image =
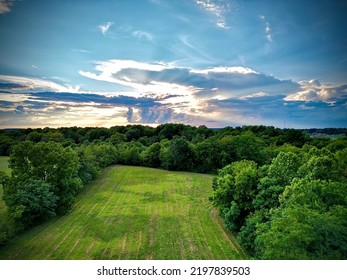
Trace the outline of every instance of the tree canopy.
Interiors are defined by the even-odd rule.
[[[227,228],[234,232],[242,246],[251,256],[267,259],[292,259],[347,258],[346,249],[346,231],[347,129],[312,129],[308,130],[286,129],[264,126],[226,127],[222,129],[210,129],[205,126],[196,127],[182,124],[164,124],[154,127],[139,125],[115,126],[110,128],[74,127],[0,130],[0,155],[10,155],[11,176],[0,173],[0,182],[4,188],[4,199],[8,208],[8,225],[0,224],[0,241],[11,236],[9,229],[13,223],[19,231],[40,223],[54,216],[67,213],[73,205],[74,199],[81,189],[100,175],[102,169],[112,164],[138,165],[182,171],[189,171],[214,174],[211,201],[218,210]]]

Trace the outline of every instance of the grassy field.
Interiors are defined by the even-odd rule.
[[[112,166],[104,170],[101,177],[92,184],[79,196],[73,209],[68,215],[58,218],[39,226],[12,240],[4,247],[0,247],[0,259],[245,259],[245,255],[232,235],[225,230],[222,222],[208,200],[211,190],[211,176],[184,172],[169,172],[163,170],[139,167],[119,166]]]
[[[3,171],[7,173],[8,174],[10,174],[10,169],[8,167],[8,163],[9,157],[5,156],[0,156],[0,171]]]
[[[4,216],[6,212],[6,206],[3,200],[2,201],[3,192],[3,188],[1,184],[0,185],[0,221],[2,221],[4,220]],[[10,175],[10,170],[8,167],[8,163],[9,157],[0,156],[0,171],[3,171],[9,175]]]

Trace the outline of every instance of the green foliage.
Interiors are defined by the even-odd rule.
[[[15,222],[20,231],[20,229],[30,227],[50,218],[55,216],[56,205],[58,198],[54,191],[54,187],[50,184],[42,180],[34,179],[30,179],[24,182],[13,180],[3,184],[4,186],[4,199],[8,208],[9,219]]]
[[[213,190],[211,200],[218,209],[228,229],[239,233],[238,239],[247,251],[259,258],[325,258],[341,258],[345,256],[345,223],[346,198],[347,156],[345,129],[306,130],[284,129],[262,126],[227,127],[219,130],[211,130],[204,126],[194,127],[181,124],[164,124],[155,128],[139,125],[115,126],[111,128],[57,128],[0,130],[0,154],[7,155],[11,152],[10,166],[12,170],[12,177],[1,176],[1,180],[9,191],[6,195],[8,206],[9,221],[22,228],[38,223],[55,214],[62,214],[69,211],[78,191],[86,184],[97,178],[103,168],[115,163],[160,167],[171,170],[196,171],[206,173],[215,173],[221,168],[212,184]],[[1,219],[0,240],[11,236],[12,226]],[[40,204],[48,213],[46,217],[39,209]],[[0,215],[7,211],[2,202]],[[276,246],[283,249],[282,253],[276,253]],[[285,231],[284,225],[292,223]],[[297,208],[303,208],[302,213]]]
[[[232,201],[230,207],[228,208],[224,208],[222,211],[222,215],[224,218],[225,225],[226,225],[228,229],[232,231],[236,231],[240,229],[240,227],[242,224],[243,223],[241,210],[238,204],[234,201]]]
[[[100,173],[100,168],[97,163],[96,158],[96,156],[91,152],[90,151],[86,152],[86,146],[81,146],[76,149],[79,157],[79,166],[78,175],[84,185],[85,185],[90,182],[94,179],[96,179]]]
[[[52,185],[54,194],[58,197],[56,209],[57,213],[66,213],[71,207],[73,199],[82,186],[80,179],[78,176],[79,164],[78,154],[69,147],[63,148],[60,144],[53,142],[41,142],[36,144],[27,141],[21,143],[13,148],[10,159],[9,165],[12,170],[12,174],[14,183],[19,185],[26,182],[30,179],[40,180],[48,183]]]
[[[169,143],[165,152],[167,154],[162,158],[166,161],[161,163],[166,169],[171,170],[191,170],[193,166],[194,158],[195,157],[193,148],[185,137],[174,137]]]
[[[30,132],[27,136],[26,139],[27,141],[31,141],[37,143],[41,141],[42,137],[42,133],[36,132],[38,131],[32,131],[34,132]]]
[[[257,230],[256,246],[258,256],[264,259],[346,259],[347,255],[347,214],[346,207],[337,206],[330,211],[321,213],[306,206],[292,206],[283,208],[276,209],[273,213],[270,221],[259,226]]]
[[[127,138],[125,135],[118,132],[117,131],[114,135],[113,133],[109,139],[110,142],[114,145],[116,145],[124,142],[128,139]]]
[[[45,136],[41,138],[45,141],[62,142],[64,139],[64,135],[61,133],[57,131],[50,131],[44,135]]]
[[[301,166],[299,170],[299,174],[301,177],[305,177],[312,180],[316,179],[320,179],[337,180],[339,176],[339,168],[338,168],[336,160],[331,156],[312,156],[305,164]]]
[[[99,144],[92,144],[87,146],[85,150],[86,158],[90,160],[88,161],[92,161],[100,168],[104,168],[112,164],[116,163],[117,159],[117,152],[115,148],[111,145],[106,143],[101,143]]]
[[[231,146],[235,152],[237,160],[251,160],[257,163],[263,163],[265,160],[263,150],[265,148],[265,144],[262,139],[261,139],[257,137],[251,133],[244,133],[246,134],[239,135],[232,138],[231,142]]]
[[[7,156],[10,154],[11,149],[13,145],[17,144],[18,141],[14,139],[7,135],[1,135],[0,133],[0,155]],[[0,132],[1,134],[1,130]]]
[[[283,192],[283,191],[285,187],[286,186],[278,184],[278,179],[277,178],[263,177],[265,178],[261,178],[257,187],[257,193],[252,203],[255,210],[262,210],[275,208],[279,206],[279,197]]]
[[[238,242],[239,242],[246,251],[246,252],[252,256],[256,255],[256,250],[255,243],[257,236],[256,231],[258,227],[262,224],[267,221],[269,215],[268,212],[262,210],[258,210],[253,213],[250,214],[247,218],[244,224],[240,229],[240,231],[237,237]]]
[[[128,130],[125,135],[128,141],[138,140],[141,136],[141,131],[137,128],[132,128]]]
[[[218,168],[222,167],[220,157],[221,153],[221,149],[220,145],[216,142],[208,140],[204,141],[196,144],[195,147],[195,164],[198,172],[207,173],[216,171]]]
[[[160,143],[154,143],[148,147],[141,155],[142,159],[144,165],[150,167],[159,167],[161,163],[160,159],[160,155],[161,147]]]
[[[211,200],[215,206],[219,208],[228,227],[233,230],[238,230],[242,225],[246,216],[253,210],[252,202],[255,197],[258,180],[257,164],[252,161],[248,161],[244,160],[244,161],[235,162],[225,167],[219,171],[218,177],[213,180],[213,188],[214,192],[211,198]]]
[[[249,254],[261,259],[347,259],[347,192],[345,176],[346,164],[345,150],[340,150],[334,154],[327,149],[305,146],[300,153],[289,151],[279,153],[268,166],[263,166],[257,170],[256,176],[250,176],[245,170],[244,161],[235,162],[220,170],[218,177],[214,178],[212,186],[214,192],[211,198],[215,206],[219,207],[227,228],[238,233],[238,241]],[[239,182],[244,192],[237,188]],[[254,181],[249,184],[251,177]],[[252,196],[252,202],[248,198]]]
[[[346,180],[347,176],[347,148],[345,149],[344,149],[335,153],[335,157],[337,161],[338,169],[339,167],[339,172],[343,178],[344,177]]]
[[[311,226],[304,222],[308,219],[312,219],[312,214],[310,210],[305,208],[284,208],[282,211],[278,209],[273,212],[270,221],[266,223],[258,225],[256,233],[257,234],[256,243],[257,256],[263,259],[309,259],[307,249],[314,238],[314,233]]]
[[[293,178],[297,177],[297,172],[299,167],[301,163],[301,160],[298,155],[295,154],[291,152],[283,153],[285,152],[280,152],[275,159],[274,159],[269,167],[268,172],[268,177],[274,179],[275,179],[277,185],[285,186],[291,182]]]
[[[141,157],[140,155],[143,150],[145,150],[145,145],[144,147],[141,143],[135,142],[131,142],[129,143],[123,143],[116,146],[116,150],[117,149],[119,154],[119,158],[118,162],[121,163],[129,165],[140,165],[142,161],[141,162]]]
[[[189,126],[186,126],[182,124],[178,124],[168,123],[169,124],[164,124],[157,127],[156,130],[157,130],[159,139],[163,140],[164,139],[172,140],[174,137],[175,136],[182,136],[186,133],[184,132],[189,129]]]
[[[297,147],[302,147],[308,139],[308,135],[307,137],[302,131],[294,129],[286,129],[288,130],[284,130],[284,133],[281,138],[281,142],[282,140],[284,144],[285,143],[291,144]]]
[[[326,148],[330,151],[334,153],[335,152],[340,151],[346,149],[347,149],[347,140],[345,139],[338,139],[334,141],[333,141],[328,144]]]
[[[337,182],[322,180],[310,180],[306,178],[304,179],[294,179],[291,185],[287,186],[280,198],[281,204],[283,206],[288,207],[292,205],[302,206],[306,205],[306,206],[321,212],[327,211],[336,205],[347,206],[347,189],[345,183],[341,182]]]
[[[273,211],[269,221],[258,226],[256,230],[256,250],[259,257],[267,259],[345,259],[347,256],[347,191],[345,184],[337,182],[317,180],[311,180],[307,179],[295,179],[284,191],[280,199],[281,205]]]
[[[291,181],[297,176],[297,172],[301,161],[298,155],[291,152],[280,152],[277,157],[273,159],[272,163],[267,167],[266,172],[263,176],[259,181],[257,188],[257,193],[253,202],[254,209],[261,210],[274,208],[279,206],[279,195],[281,195],[286,185],[290,184]]]

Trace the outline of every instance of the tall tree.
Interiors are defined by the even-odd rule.
[[[246,218],[253,210],[252,200],[255,198],[258,181],[258,177],[257,164],[252,161],[243,160],[228,165],[219,171],[218,177],[213,180],[213,189],[214,191],[211,199],[214,205],[217,206],[224,217],[225,222],[228,227],[233,230],[239,230]]]
[[[174,170],[191,170],[193,166],[194,158],[195,157],[193,148],[192,146],[185,137],[174,137],[170,142],[167,149],[166,162],[164,165],[167,166],[167,169]]]
[[[42,180],[52,185],[54,194],[58,197],[57,202],[57,213],[66,213],[71,207],[73,201],[76,194],[82,186],[81,180],[78,176],[79,164],[78,154],[69,147],[63,148],[60,144],[53,142],[42,142],[35,144],[31,142],[25,141],[14,147],[11,154],[9,165],[12,170],[12,175],[15,182],[22,183],[32,179]]]

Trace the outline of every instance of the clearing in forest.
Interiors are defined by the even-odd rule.
[[[223,224],[208,199],[211,192],[211,176],[207,175],[184,172],[173,172],[149,168],[114,165],[105,169],[99,179],[95,181],[80,194],[71,212],[63,217],[58,217],[31,230],[8,242],[6,246],[0,248],[0,259],[152,259],[244,259],[246,256],[232,235],[224,228]]]

